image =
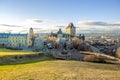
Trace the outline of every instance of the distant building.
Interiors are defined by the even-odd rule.
[[[10,34],[11,33],[0,33],[0,47],[4,47],[8,45],[8,38]]]
[[[10,34],[8,38],[8,45],[9,47],[13,47],[22,48],[27,47],[27,34],[23,34],[17,33],[19,34]]]
[[[11,33],[0,33],[0,47],[4,47],[19,48],[28,48],[26,47],[31,48],[39,48],[43,47],[43,44],[42,44],[44,40],[41,39],[41,37],[40,39],[36,33],[35,35],[32,27],[31,29],[30,27],[29,32],[28,34],[14,33],[15,34]]]
[[[72,22],[70,23],[69,24],[66,29],[66,34],[71,34],[69,35],[75,36],[76,32],[76,28],[73,24]]]
[[[35,39],[34,45],[34,49],[42,49],[40,50],[44,49],[44,43],[46,40],[42,38],[39,37]]]
[[[83,41],[85,41],[85,35],[83,34],[84,35],[79,34],[78,38]]]
[[[0,33],[0,46],[3,47],[15,47],[20,48],[27,47],[27,34],[13,33],[15,34],[7,33]]]

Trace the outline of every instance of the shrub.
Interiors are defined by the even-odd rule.
[[[23,57],[24,56],[19,56],[19,59],[22,59]]]
[[[15,57],[14,55],[14,59],[17,59],[18,58],[17,54]]]
[[[116,53],[116,57],[119,58],[120,58],[120,47],[118,47]]]
[[[62,52],[61,50],[61,54],[67,54],[69,52],[67,50],[63,50]]]

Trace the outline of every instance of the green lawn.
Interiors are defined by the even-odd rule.
[[[0,66],[0,80],[120,80],[120,65],[107,64],[93,63],[84,62],[76,61],[57,60],[54,60],[50,61],[43,61],[32,63],[25,64],[9,65]]]
[[[32,54],[36,53],[36,52],[24,50],[15,50],[3,48],[0,48],[0,58],[2,56],[15,55],[21,55],[28,54]]]

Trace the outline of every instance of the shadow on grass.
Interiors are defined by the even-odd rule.
[[[8,65],[12,65],[25,64],[33,63],[47,61],[56,60],[54,57],[49,54],[41,53],[37,53],[39,54],[32,54],[18,55],[14,55],[4,56],[0,57],[0,66]]]
[[[32,54],[18,55],[12,55],[0,57],[0,66],[15,65],[19,65],[28,64],[40,62],[49,61],[60,60],[62,59],[57,59],[50,54],[48,53],[40,53],[36,54]],[[80,62],[79,60],[79,64],[77,61],[76,63],[77,60],[73,60],[72,61],[75,61],[75,62],[71,62],[71,61],[71,60],[67,60],[65,60],[65,65],[69,66],[68,65],[72,67],[73,66],[74,67],[79,66],[77,67],[89,68],[94,69],[107,70],[111,70],[120,71],[120,65],[114,65],[116,64],[112,65],[114,64],[99,63],[87,62]],[[67,65],[66,63],[66,61],[68,61]],[[59,61],[58,64],[60,64]]]

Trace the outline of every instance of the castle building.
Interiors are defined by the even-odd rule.
[[[66,34],[71,34],[69,35],[75,36],[76,32],[76,28],[73,24],[72,22],[70,23],[69,24],[66,29]]]
[[[71,23],[67,26],[66,30],[66,34],[65,32],[64,34],[60,28],[57,33],[53,33],[51,32],[52,33],[48,36],[52,37],[65,38],[70,38],[74,37],[76,32],[76,28],[74,27],[73,23]]]

